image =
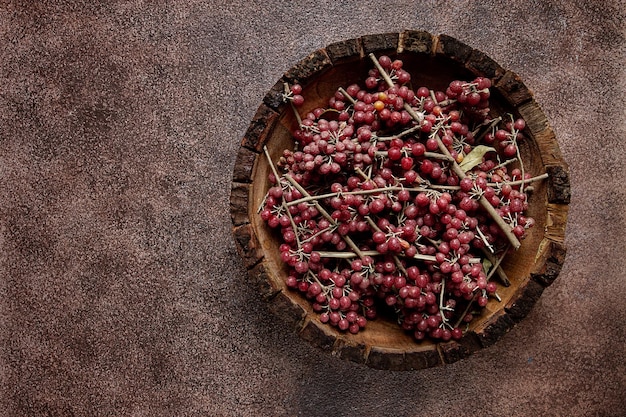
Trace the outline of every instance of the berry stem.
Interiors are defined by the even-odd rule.
[[[357,167],[356,166],[355,171],[356,173],[364,179],[362,180],[371,180],[370,176],[364,172],[361,168]]]
[[[362,252],[349,236],[345,235],[341,235],[343,239],[346,243],[355,253],[359,258],[363,258]],[[337,226],[336,220],[320,205],[318,201],[314,200],[313,203],[321,214],[329,221],[332,225]],[[310,197],[310,194],[296,181],[289,174],[285,174],[285,178],[304,196]]]
[[[415,132],[416,131],[420,130],[421,126],[417,125],[416,125],[397,134],[393,136],[376,137],[377,142],[378,141],[390,141],[396,138],[400,138],[408,135]]]
[[[370,52],[369,56],[372,61],[382,77],[386,83],[390,88],[394,87],[393,81],[382,66],[380,64],[378,60],[374,54]],[[414,110],[409,104],[405,102],[404,104],[404,108],[414,120],[421,124],[424,119],[423,113],[419,113]]]
[[[385,233],[378,226],[371,218],[370,216],[365,216],[365,219],[373,230],[381,232]],[[406,270],[400,261],[397,255],[393,255],[393,258],[396,265],[401,272],[406,276],[408,275]]]
[[[436,97],[435,92],[434,90],[430,89],[429,91],[430,97],[437,106],[439,104]]]
[[[521,179],[523,180],[525,176],[525,171],[523,162],[521,158],[520,151],[517,141],[517,136],[518,130],[513,127],[512,128],[512,134],[511,134],[513,142],[515,145],[516,152],[517,158],[519,161],[520,168],[521,174]],[[523,192],[524,187],[524,183],[523,181],[520,185],[520,192]],[[515,121],[513,115],[510,115],[511,121],[511,123],[513,126]]]
[[[507,165],[517,161],[517,158],[512,158],[507,160],[493,167],[490,171],[492,172]]]
[[[416,192],[423,192],[428,191],[428,188],[413,187],[411,188],[407,187],[390,186],[386,187],[380,188],[375,188],[368,190],[363,190],[343,192],[340,193],[342,195],[363,195],[397,191],[406,190]],[[316,196],[311,195],[295,200],[291,201],[287,203],[287,207],[299,204],[303,202],[309,202],[337,196],[339,193],[327,193],[325,194],[314,195]]]
[[[317,251],[320,256],[324,258],[330,258],[349,259],[359,257],[359,255],[354,252],[346,251]],[[418,260],[429,262],[436,262],[436,257],[432,255],[419,254],[419,253],[410,258]],[[364,250],[359,252],[364,256],[379,256],[384,255],[379,252],[375,250]],[[469,261],[470,264],[479,263],[482,261],[480,258],[470,258]]]
[[[427,151],[422,154],[427,158],[443,160],[443,161],[450,162],[454,161],[454,159],[450,155],[446,155],[439,153]],[[388,155],[388,151],[376,151],[374,156],[381,157],[387,157]]]
[[[514,181],[504,182],[502,184],[506,183],[507,184],[512,185],[516,185],[527,184],[532,182],[539,181],[545,179],[549,177],[549,173],[545,173],[528,179],[522,179]],[[491,185],[491,183],[488,184]]]
[[[298,126],[301,127],[302,125],[302,120],[298,111],[295,106],[291,100],[288,100],[295,116],[298,123]],[[290,89],[288,83],[284,82],[284,92],[285,96],[290,94]]]
[[[295,206],[301,203],[307,203],[312,201],[321,200],[339,195],[362,195],[383,193],[388,192],[405,190],[418,193],[427,191],[431,189],[457,190],[461,187],[450,185],[432,185],[432,184],[427,187],[397,187],[393,186],[378,188],[373,188],[369,190],[348,191],[339,193],[330,193],[314,195],[309,195],[287,203],[287,207]]]
[[[353,97],[349,95],[347,91],[342,87],[339,87],[338,90],[341,94],[343,94],[345,98],[349,100],[352,104],[353,105],[355,105],[357,102]]]
[[[460,186],[450,185],[430,184],[429,183],[427,188],[435,190],[440,190],[457,191],[461,189],[461,187]]]
[[[482,124],[477,127],[473,132],[475,138],[475,142],[478,142],[484,137],[486,133],[494,128],[502,121],[502,117],[500,116],[490,121],[486,121]],[[481,131],[485,125],[487,128]]]
[[[281,202],[281,206],[284,210],[289,219],[294,232],[296,242],[298,249],[301,249],[301,243],[297,231],[298,230],[290,211],[289,210],[285,201],[283,199]],[[278,183],[280,184],[280,177],[272,160],[266,145],[263,149],[271,169]]]
[[[358,256],[356,253],[347,251],[317,251],[321,258],[330,258],[349,259],[354,258]],[[372,256],[378,253],[375,251],[361,251],[362,256]]]
[[[453,157],[449,154],[443,154],[435,152],[426,151],[425,153],[424,151],[424,156],[428,158],[431,158],[443,160],[448,162],[452,162],[455,161]]]
[[[280,176],[278,173],[269,153],[269,151],[265,145],[263,147],[264,153],[268,161],[271,170],[275,177],[277,182],[280,183]]]
[[[459,327],[460,325],[463,321],[463,319],[467,314],[470,310],[470,309],[473,305],[474,301],[478,298],[478,293],[476,293],[468,302],[467,306],[458,318],[456,323],[455,323],[454,327]]]
[[[493,274],[497,272],[501,280],[503,280],[503,284],[508,287],[510,284],[510,282],[504,271],[500,266],[506,255],[508,251],[508,246],[496,260],[491,254],[487,255],[487,257],[492,264],[492,267],[487,276],[487,280],[490,280]]]
[[[489,274],[487,276],[487,282],[493,276],[494,271],[501,270],[500,264],[504,258],[509,248],[505,248],[505,249],[498,259],[494,259],[492,255],[485,250],[485,255],[489,258],[492,263],[492,267]],[[466,314],[469,312],[474,302],[478,297],[480,293],[476,293],[468,302],[467,306],[463,312],[459,317],[454,327],[458,327],[461,323]],[[502,275],[498,272],[500,278],[504,277],[506,280],[505,286],[511,285],[502,269]],[[500,298],[497,294],[493,295],[501,302]]]
[[[486,251],[484,252],[487,252],[487,248],[489,252],[487,253],[494,253],[494,249],[492,245],[489,242],[484,234],[480,228],[481,227],[476,227],[476,230],[480,238],[483,242],[485,244],[485,248],[482,248]]]
[[[438,103],[439,106],[443,108],[448,106],[457,102],[457,100],[451,99],[446,99]]]
[[[390,88],[394,86],[394,84],[392,80],[385,70],[380,64],[378,60],[374,54],[370,52],[369,56],[370,58],[373,62],[375,66],[386,83]]]
[[[450,327],[448,328],[453,329],[454,327],[450,325],[449,320],[445,315],[445,311],[448,310],[448,311],[452,311],[452,309],[448,307],[444,306],[445,288],[446,281],[443,277],[440,283],[441,287],[439,299],[439,313],[442,320],[442,325],[445,326]]]

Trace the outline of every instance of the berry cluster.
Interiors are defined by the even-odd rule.
[[[489,101],[491,81],[480,76],[470,82],[455,80],[443,91],[434,91],[424,86],[411,88],[411,75],[403,67],[403,62],[383,55],[377,59],[372,55],[373,66],[362,85],[354,84],[338,89],[325,108],[317,108],[298,119],[300,126],[292,133],[297,147],[285,151],[276,165],[271,162],[270,187],[260,209],[260,217],[282,237],[281,259],[289,268],[285,284],[310,300],[321,321],[344,331],[357,333],[378,316],[391,317],[418,340],[426,338],[443,341],[461,338],[467,325],[491,297],[498,298],[494,274],[506,283],[506,276],[498,264],[511,247],[516,249],[535,220],[527,216],[529,183],[546,176],[532,177],[523,168],[517,144],[524,140],[525,121],[509,116],[490,119]],[[304,103],[301,85],[295,84],[285,87],[284,99],[297,107]]]

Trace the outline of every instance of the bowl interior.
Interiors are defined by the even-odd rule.
[[[257,211],[268,189],[268,175],[271,171],[267,160],[262,153],[256,159],[252,174],[254,180],[250,189],[249,208],[250,222],[261,246],[271,285],[305,310],[309,319],[319,325],[324,331],[350,345],[362,345],[400,351],[412,351],[434,348],[434,342],[428,341],[417,343],[411,335],[405,333],[397,324],[383,318],[368,322],[366,329],[355,335],[338,331],[332,327],[320,323],[309,302],[296,292],[288,289],[285,284],[286,269],[281,261],[278,247],[281,243],[277,235],[257,216]],[[547,192],[544,182],[536,182],[534,186],[534,191],[529,197],[529,208],[527,215],[533,217],[536,222],[516,252],[507,256],[502,265],[510,281],[510,286],[499,285],[498,291],[501,301],[491,299],[481,315],[471,322],[469,329],[477,332],[515,296],[519,288],[527,283],[539,255],[546,225]],[[347,59],[342,62],[338,62],[314,76],[303,87],[304,105],[299,109],[301,116],[317,107],[326,107],[328,99],[334,94],[338,87],[346,87],[354,82],[363,85],[368,70],[373,66],[368,56]],[[412,74],[412,87],[426,86],[435,90],[443,90],[453,79],[471,80],[477,75],[457,62],[444,56],[409,53],[387,54],[403,60],[405,69]],[[277,161],[284,149],[293,149],[294,143],[291,134],[298,124],[290,106],[281,106],[278,121],[268,135],[266,145],[273,160]],[[530,139],[520,144],[520,151],[526,172],[539,175],[545,172],[544,163],[532,131],[527,128],[525,132]],[[517,110],[496,89],[492,89],[490,101],[491,115],[496,116],[507,113],[519,116]]]

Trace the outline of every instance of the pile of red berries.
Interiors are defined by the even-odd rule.
[[[471,81],[453,80],[445,91],[434,91],[424,86],[412,88],[410,75],[400,60],[371,56],[374,65],[361,85],[354,84],[338,89],[325,108],[316,108],[302,117],[296,112],[300,126],[293,132],[296,148],[285,150],[275,165],[271,162],[270,187],[260,209],[260,217],[281,236],[281,259],[289,268],[285,284],[309,299],[320,321],[355,334],[378,316],[390,317],[417,339],[451,340],[461,338],[467,325],[492,297],[498,298],[494,277],[506,278],[498,264],[511,247],[517,248],[534,221],[527,216],[529,183],[544,176],[532,178],[524,170],[517,144],[524,140],[525,122],[509,115],[491,119],[489,105],[491,81],[480,76]],[[286,86],[284,99],[296,108],[304,103],[301,85]]]

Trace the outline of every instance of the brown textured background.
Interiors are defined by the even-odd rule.
[[[0,3],[0,415],[5,416],[508,416],[624,416],[626,385],[626,192],[625,33],[626,4],[622,1],[384,1],[231,1],[61,1]],[[228,202],[234,161],[244,131],[266,92],[285,70],[312,51],[335,41],[411,28],[447,34],[481,50],[522,77],[549,118],[570,169],[572,196],[566,240],[568,256],[560,276],[545,292],[528,317],[495,345],[453,365],[414,372],[381,372],[326,356],[302,341],[264,308],[254,288],[249,288],[232,236]]]

